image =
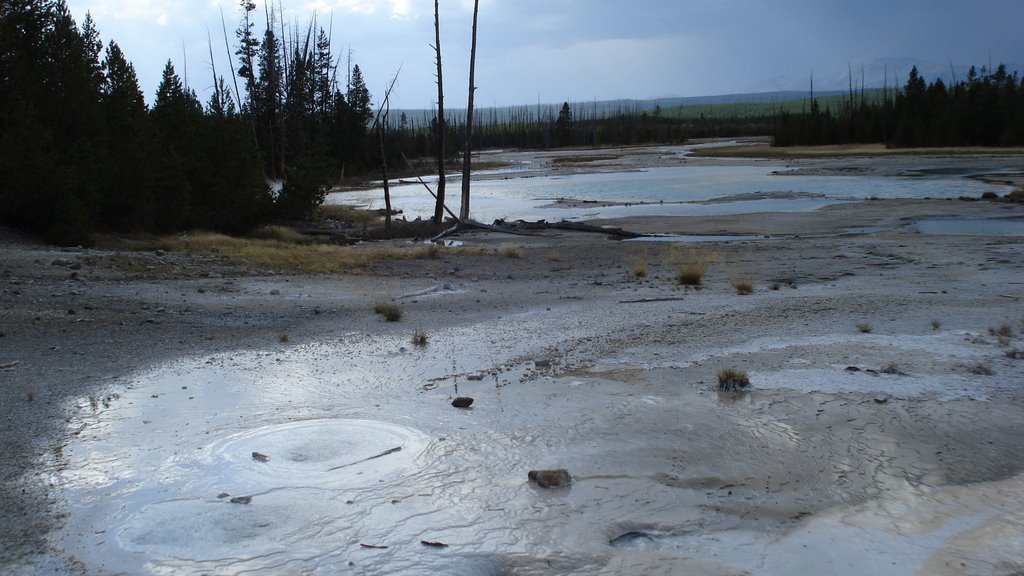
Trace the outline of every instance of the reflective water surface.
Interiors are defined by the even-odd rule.
[[[477,220],[488,222],[497,219],[549,220],[554,221],[652,215],[720,215],[783,211],[807,211],[844,201],[869,199],[978,197],[985,192],[1006,193],[1010,188],[983,182],[974,178],[980,172],[967,169],[920,169],[893,176],[790,173],[783,162],[766,162],[755,165],[688,165],[615,173],[594,173],[559,176],[519,178],[512,169],[505,179],[475,180],[472,185],[472,213]],[[432,217],[435,201],[420,182],[390,186],[393,206],[409,219]],[[331,194],[326,202],[360,205],[373,209],[384,208],[382,189]],[[554,199],[626,203],[630,206],[552,207],[549,202]],[[457,192],[460,180],[457,176],[450,179],[448,206],[458,214],[460,202]],[[664,154],[684,156],[692,147],[683,146],[664,149]]]

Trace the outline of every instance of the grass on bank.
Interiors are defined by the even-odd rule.
[[[182,236],[168,236],[156,240],[155,248],[170,251],[174,251],[221,257],[258,269],[281,270],[313,274],[326,274],[350,272],[378,261],[395,260],[425,260],[438,258],[447,251],[455,253],[480,253],[480,249],[464,248],[446,248],[433,244],[421,244],[401,246],[342,246],[318,243],[287,228],[274,227],[264,229],[247,238],[238,238],[216,233],[198,231]]]

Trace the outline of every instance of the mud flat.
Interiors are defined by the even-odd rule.
[[[301,276],[175,253],[133,253],[113,246],[62,252],[7,233],[3,236],[0,394],[4,406],[1,560],[6,573],[161,574],[249,573],[470,574],[1018,574],[1024,571],[1024,359],[1024,238],[1018,235],[921,234],[913,223],[930,218],[1022,220],[1021,205],[949,200],[884,200],[847,203],[799,213],[615,220],[617,226],[680,236],[678,242],[617,241],[571,232],[526,238],[473,233],[460,238],[465,244],[507,249],[481,254],[443,253],[437,260],[381,262],[355,275]],[[752,387],[743,394],[715,392],[716,373],[726,367],[748,372]],[[572,473],[571,486],[545,490],[527,480],[528,470],[562,468]],[[404,310],[401,322],[385,323],[372,310],[379,300],[391,300]],[[700,289],[678,285],[679,269],[691,264],[705,267]],[[689,234],[744,237],[689,244]],[[468,410],[450,406],[457,395],[476,399]],[[411,343],[413,330],[429,336],[425,347]],[[751,283],[753,294],[738,296],[737,283]]]

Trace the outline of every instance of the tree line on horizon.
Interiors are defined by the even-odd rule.
[[[1024,85],[1016,72],[1009,74],[1004,64],[993,69],[971,67],[966,78],[947,86],[941,78],[928,83],[913,66],[902,90],[884,90],[881,99],[868,99],[851,89],[849,96],[833,111],[829,106],[822,110],[817,99],[811,98],[809,109],[800,113],[783,112],[777,115],[773,136],[773,146],[849,144],[854,143],[882,143],[896,148],[971,146],[1003,147],[1024,145]]]

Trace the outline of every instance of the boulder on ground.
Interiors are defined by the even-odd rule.
[[[528,476],[529,480],[544,488],[557,488],[569,486],[572,482],[572,478],[569,472],[564,469],[558,469],[554,470],[533,470],[529,471]]]

